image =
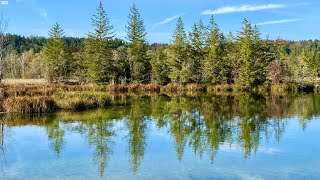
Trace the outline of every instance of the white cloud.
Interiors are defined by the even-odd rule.
[[[167,18],[160,22],[154,24],[157,26],[157,25],[161,25],[166,24],[182,16],[184,14],[180,14],[170,17]]]
[[[17,3],[23,3],[30,9],[39,16],[42,17],[43,21],[42,24],[44,24],[48,23],[48,14],[46,10],[46,9],[43,8],[39,6],[39,4],[34,0],[16,0]]]
[[[221,14],[232,13],[241,12],[258,11],[272,9],[277,9],[286,7],[286,5],[282,4],[267,4],[263,5],[250,5],[232,6],[226,6],[213,10],[206,10],[201,13],[204,15],[210,15]]]
[[[219,150],[225,152],[239,152],[243,151],[243,147],[241,147],[241,146],[237,144],[223,143],[221,144],[220,145]],[[277,154],[282,152],[282,150],[278,148],[274,147],[267,147],[259,146],[257,152],[257,153],[272,154]]]
[[[277,24],[287,23],[292,22],[300,21],[303,19],[285,19],[283,20],[269,21],[262,22],[255,24],[258,26],[268,25]]]
[[[185,14],[182,14],[184,13],[176,15],[175,16],[169,17],[160,22],[155,23],[152,27],[151,30],[155,29],[157,26],[163,25],[173,21],[176,19],[177,19]]]
[[[48,22],[48,16],[47,11],[43,8],[39,8],[35,11],[37,11],[39,15],[43,18],[46,23]]]

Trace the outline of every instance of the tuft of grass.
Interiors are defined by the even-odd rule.
[[[290,89],[291,89],[289,85],[287,84],[274,84],[270,86],[270,93],[273,95],[282,95],[287,94]]]
[[[207,85],[207,92],[214,93],[229,92],[240,92],[242,90],[240,86],[236,85],[232,85],[227,84],[223,85]]]
[[[100,92],[88,91],[84,91],[82,92],[59,92],[55,94],[54,93],[53,99],[56,103],[58,108],[62,109],[71,110],[82,110],[95,108],[106,107],[112,105],[113,105],[112,101],[109,94],[108,93]]]
[[[12,86],[5,86],[4,89],[6,98],[7,97],[27,96],[49,96],[53,94],[56,91],[61,90],[53,86],[47,85],[39,86],[41,85],[14,85]]]
[[[186,91],[199,92],[205,92],[207,88],[206,85],[202,84],[188,84],[187,85],[186,84],[184,88]]]
[[[44,96],[28,97],[30,96],[25,96],[21,97],[12,97],[8,98],[3,101],[3,108],[5,112],[10,113],[41,113],[46,113],[54,111],[55,107],[55,103],[50,97]]]
[[[136,83],[132,84],[127,85],[129,93],[130,92],[137,92],[141,91],[142,88],[143,90],[144,85]]]
[[[44,79],[4,79],[3,82],[6,85],[10,85],[25,84],[42,84],[40,85],[48,84],[48,82]]]
[[[144,85],[144,91],[149,92],[160,92],[161,88],[161,86],[157,84],[148,84]]]
[[[128,87],[126,85],[122,84],[112,84],[108,85],[108,91],[119,92],[128,92]]]
[[[184,91],[184,86],[180,84],[174,83],[171,83],[167,84],[168,85],[162,87],[161,90],[164,92],[173,92]]]

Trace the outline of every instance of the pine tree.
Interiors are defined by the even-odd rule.
[[[127,38],[129,42],[128,53],[128,57],[130,62],[131,76],[131,81],[133,82],[142,83],[146,83],[150,82],[150,72],[151,68],[149,59],[146,53],[147,52],[146,33],[144,23],[138,10],[135,5],[134,3],[130,10],[128,26],[127,24],[126,28],[127,34]]]
[[[319,64],[320,63],[318,58],[319,58],[318,53],[316,49],[317,48],[312,47],[308,52],[308,63],[307,61],[309,68],[310,66],[310,78],[316,78],[319,74],[320,73]]]
[[[266,65],[264,55],[264,51],[263,51],[259,32],[255,27],[254,29],[248,20],[244,20],[243,25],[244,23],[243,31],[239,33],[238,38],[238,57],[240,61],[240,68],[238,80],[238,83],[245,88],[249,89],[254,87],[264,82],[266,75]]]
[[[220,31],[214,20],[213,16],[210,21],[209,25],[207,29],[207,36],[205,50],[206,54],[202,65],[203,69],[203,78],[205,82],[207,82],[215,84],[219,84],[227,82],[227,78],[228,74],[226,73],[230,72],[228,65],[225,61],[226,61],[225,56],[225,40],[224,36]]]
[[[155,52],[152,59],[151,58],[152,76],[152,82],[163,85],[169,82],[168,72],[169,72],[168,66],[167,63],[167,55],[164,48],[157,48],[155,51]]]
[[[176,28],[174,32],[172,44],[168,47],[168,58],[169,72],[169,76],[172,82],[175,83],[180,83],[184,81],[185,80],[180,77],[182,76],[181,72],[186,70],[182,68],[184,67],[185,69],[188,56],[187,58],[187,50],[186,35],[183,22],[181,18],[179,18],[177,22]]]
[[[184,73],[186,77],[182,79],[187,79],[187,82],[198,83],[201,81],[202,77],[202,71],[201,67],[203,63],[205,52],[204,53],[205,37],[205,28],[202,21],[200,20],[199,22],[194,24],[192,30],[189,34],[189,44],[188,48],[189,54],[187,63],[182,64],[185,66],[186,72],[184,72]]]
[[[311,71],[310,67],[308,63],[310,60],[306,51],[304,50],[302,50],[302,52],[300,54],[297,58],[297,68],[296,66],[297,73],[296,80],[302,80],[300,81],[306,80],[304,79],[311,76]]]
[[[225,78],[225,82],[230,83],[234,83],[236,78],[238,75],[238,70],[240,66],[237,56],[237,51],[235,47],[235,39],[232,33],[230,31],[229,33],[225,40],[225,59],[227,70]]]
[[[92,20],[92,24],[94,31],[89,33],[87,38],[84,43],[85,47],[85,64],[87,72],[87,81],[96,83],[109,82],[114,78],[115,70],[113,66],[112,58],[112,39],[114,36],[113,30],[113,26],[110,25],[110,21],[105,11],[101,2],[97,10],[97,14],[93,16]]]
[[[64,33],[59,24],[57,23],[56,23],[49,32],[50,37],[47,41],[44,47],[42,54],[42,56],[45,62],[46,66],[46,72],[47,72],[46,76],[50,83],[51,82],[58,82],[58,81],[67,79],[70,73],[70,63],[69,54],[67,53],[67,49],[65,43],[62,38],[64,37]]]

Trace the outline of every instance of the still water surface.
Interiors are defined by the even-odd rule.
[[[320,179],[320,95],[314,94],[307,95],[275,96],[264,97],[249,95],[244,95],[235,97],[219,96],[162,96],[140,97],[117,97],[117,101],[127,101],[127,106],[114,107],[77,113],[62,112],[39,117],[8,115],[1,117],[0,132],[0,179],[155,179]]]

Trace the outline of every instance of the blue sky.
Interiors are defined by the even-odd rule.
[[[258,25],[263,37],[268,36],[273,39],[279,37],[292,40],[320,39],[320,1],[318,0],[224,0],[136,0],[102,0],[112,24],[116,30],[116,37],[125,38],[125,26],[130,8],[133,2],[137,5],[144,20],[148,33],[147,39],[150,43],[157,42],[165,43],[170,42],[177,18],[181,16],[185,23],[186,30],[190,29],[193,23],[201,19],[206,23],[213,14],[222,32],[227,33],[231,31],[235,33],[241,29],[243,19],[246,18],[252,23]],[[59,22],[64,29],[67,36],[74,36],[83,37],[87,32],[91,30],[91,17],[96,11],[99,4],[99,0],[8,0],[9,5],[1,5],[4,14],[9,20],[8,32],[28,36],[32,35],[41,36],[47,36],[49,28],[56,22]]]

